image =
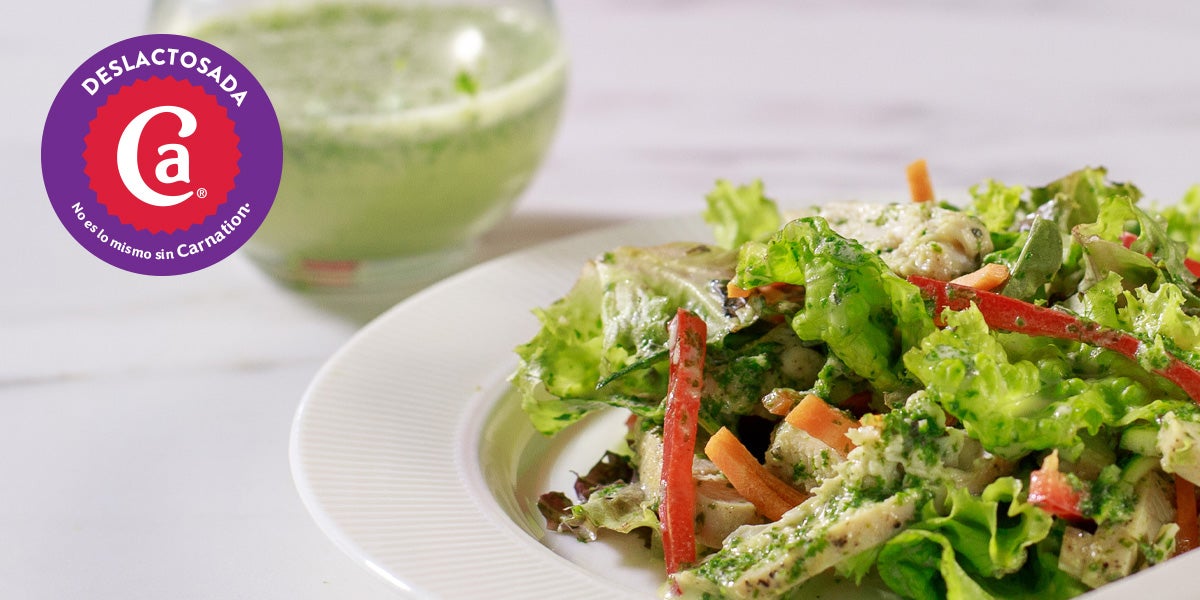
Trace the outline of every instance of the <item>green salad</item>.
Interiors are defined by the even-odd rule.
[[[575,486],[574,497],[549,491],[538,502],[550,528],[586,541],[609,535],[639,535],[665,559],[664,596],[691,598],[801,598],[807,581],[830,570],[854,583],[868,579],[907,599],[1070,598],[1200,546],[1195,489],[1200,480],[1200,262],[1200,185],[1163,210],[1149,208],[1134,185],[1109,181],[1104,169],[1090,167],[1036,188],[986,181],[972,187],[964,207],[931,200],[888,204],[836,203],[785,216],[757,182],[740,187],[721,180],[707,198],[706,216],[717,244],[681,242],[651,247],[618,247],[590,261],[568,294],[537,313],[542,329],[517,351],[521,361],[513,379],[532,424],[543,434],[554,435],[594,410],[612,407],[629,412],[628,431]]]

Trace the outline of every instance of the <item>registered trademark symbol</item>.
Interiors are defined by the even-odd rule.
[[[196,196],[201,199],[205,198],[209,194],[208,193],[207,189],[202,187],[203,188],[198,188],[196,191]]]

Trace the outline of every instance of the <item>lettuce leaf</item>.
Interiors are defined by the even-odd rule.
[[[1172,398],[1187,399],[1186,395],[1174,384],[1165,378],[1148,371],[1136,362],[1114,351],[1089,345],[1082,342],[1034,337],[1018,333],[992,332],[1004,348],[1010,361],[1029,361],[1038,366],[1043,382],[1077,378],[1085,380],[1093,380],[1103,378],[1123,378],[1133,381],[1146,390],[1146,395],[1151,398]]]
[[[1028,202],[1020,209],[1058,225],[1063,239],[1063,263],[1050,290],[1054,298],[1066,298],[1113,273],[1121,275],[1128,290],[1145,284],[1154,289],[1164,281],[1180,286],[1191,310],[1200,310],[1200,297],[1192,288],[1197,279],[1184,265],[1188,247],[1176,237],[1188,237],[1192,226],[1187,223],[1191,213],[1175,211],[1174,228],[1181,232],[1174,237],[1168,233],[1168,223],[1137,205],[1143,194],[1132,184],[1109,182],[1104,168],[1079,170],[1044,187],[1031,189]],[[1013,263],[1011,256],[995,253],[987,262]],[[1125,248],[1122,237],[1127,231],[1138,236],[1130,248]]]
[[[1185,267],[1186,249],[1184,244],[1171,238],[1162,222],[1149,213],[1136,206],[1132,198],[1114,195],[1102,204],[1097,220],[1093,223],[1077,225],[1073,230],[1073,238],[1084,248],[1083,259],[1085,274],[1081,287],[1085,289],[1112,272],[1121,275],[1126,290],[1145,285],[1153,289],[1164,283],[1174,283],[1184,290],[1190,306],[1200,308],[1200,299],[1191,288],[1197,278]],[[1138,233],[1138,237],[1128,249],[1124,247],[1120,237],[1126,231]]]
[[[991,179],[987,179],[979,184],[972,186],[969,190],[972,200],[971,210],[986,226],[991,231],[1002,231],[1007,230],[1013,225],[1026,190],[1024,186],[1009,186]]]
[[[649,499],[639,484],[619,483],[597,490],[583,503],[573,506],[571,510],[574,517],[584,520],[595,528],[607,529],[620,533],[628,533],[640,527],[648,527],[655,530],[659,530],[659,521]]]
[[[1072,299],[1069,307],[1082,316],[1105,326],[1127,332],[1138,338],[1142,343],[1138,358],[1144,369],[1151,370],[1165,366],[1173,355],[1195,368],[1200,368],[1200,317],[1191,315],[1185,310],[1187,299],[1180,287],[1165,282],[1152,292],[1146,285],[1131,290],[1126,289],[1124,279],[1112,272],[1083,293]]]
[[[1163,209],[1161,213],[1166,223],[1168,233],[1172,239],[1182,242],[1186,245],[1188,256],[1194,259],[1200,259],[1200,185],[1195,185],[1188,190],[1178,204]]]
[[[1020,480],[1006,476],[991,483],[978,498],[961,489],[950,490],[944,516],[931,503],[922,508],[922,519],[883,546],[879,552],[877,568],[884,581],[896,592],[906,597],[925,599],[967,600],[997,598],[1021,598],[1040,599],[1069,598],[1083,593],[1088,588],[1057,570],[1059,540],[1053,529],[1053,519],[1049,514],[1023,500]]]
[[[680,305],[694,312],[706,321],[710,340],[717,340],[755,320],[752,308],[747,306],[731,314],[726,311],[723,294],[712,284],[732,278],[736,254],[694,243],[677,243],[649,248],[620,248],[588,263],[571,292],[547,308],[535,311],[542,328],[530,341],[516,349],[521,362],[513,377],[524,407],[536,429],[545,434],[555,433],[595,409],[607,405],[623,406],[642,416],[659,416],[666,387],[666,325]]]
[[[748,241],[765,239],[777,230],[782,223],[782,218],[775,202],[764,195],[762,182],[758,179],[746,186],[736,186],[725,180],[717,180],[714,190],[706,196],[707,208],[703,215],[706,222],[713,226],[714,236],[719,246],[728,249],[734,249]]]
[[[640,485],[620,482],[592,491],[587,500],[575,505],[562,492],[550,492],[542,495],[537,502],[538,509],[547,520],[547,527],[556,531],[573,535],[581,542],[591,542],[597,540],[601,529],[607,529],[619,533],[628,533],[643,527],[655,532],[659,531],[659,521],[653,505],[658,501],[649,498]]]
[[[1041,541],[1050,532],[1052,517],[1043,510],[1020,500],[1022,487],[1021,481],[1009,476],[997,480],[987,486],[979,497],[972,496],[965,488],[952,488],[946,500],[947,515],[939,515],[932,504],[927,505],[923,515],[924,519],[912,527],[939,532],[946,536],[974,573],[996,578],[1018,572],[1026,562],[1028,547]]]
[[[1080,169],[1043,186],[1035,187],[1011,186],[989,179],[971,188],[972,203],[970,209],[993,231],[1024,229],[1035,214],[1058,224],[1065,239],[1075,225],[1094,222],[1098,216],[1101,204],[1106,197],[1116,194],[1139,200],[1141,193],[1135,186],[1125,183],[1115,183],[1107,180],[1107,171],[1102,167]]]
[[[1152,214],[1135,205],[1131,199],[1117,198],[1120,208],[1129,210],[1137,224],[1133,232],[1139,236],[1131,245],[1130,250],[1152,256],[1157,267],[1161,270],[1166,281],[1175,284],[1192,294],[1192,287],[1197,281],[1197,276],[1188,269],[1185,263],[1189,249],[1187,243],[1173,239],[1163,218]],[[1194,295],[1188,301],[1196,301]]]
[[[1103,427],[1116,425],[1130,408],[1148,403],[1149,389],[1129,377],[1103,376],[1086,379],[1075,376],[1069,360],[1055,344],[1039,344],[1039,354],[1032,360],[1011,360],[999,337],[991,333],[977,307],[973,305],[966,310],[945,314],[947,327],[930,335],[903,356],[905,365],[926,387],[927,393],[947,411],[961,421],[966,431],[989,451],[1008,458],[1016,458],[1035,450],[1058,448],[1068,457],[1076,457],[1083,449],[1082,431],[1094,435]]]
[[[1136,205],[1142,194],[1133,184],[1109,182],[1104,168],[1084,168],[1041,187],[1030,188],[1026,194],[1022,188],[1005,186],[989,180],[972,189],[972,210],[990,225],[1006,226],[1007,230],[993,235],[996,249],[983,262],[1004,264],[1014,275],[1011,290],[1004,293],[1013,297],[1040,301],[1067,298],[1111,272],[1118,272],[1127,278],[1129,288],[1160,280],[1182,282],[1195,281],[1184,267],[1177,247],[1171,247],[1162,224]],[[1147,233],[1131,250],[1123,247],[1121,236],[1126,231]],[[1058,232],[1062,244],[1048,244],[1051,227]],[[1056,247],[1062,254],[1061,261],[1048,256]],[[1049,286],[1042,286],[1042,278],[1049,278]],[[1147,258],[1146,253],[1154,254],[1155,260]],[[1200,307],[1200,296],[1194,304]],[[1042,231],[1035,231],[1040,223]]]
[[[1064,235],[1069,235],[1071,228],[1079,224],[1095,222],[1099,215],[1101,204],[1108,198],[1114,196],[1123,196],[1135,202],[1141,198],[1141,191],[1131,184],[1107,181],[1107,170],[1102,167],[1081,169],[1041,187],[1031,189],[1027,209],[1060,224]]]
[[[1050,296],[1060,298],[1067,297],[1076,292],[1085,274],[1083,266],[1085,251],[1082,245],[1074,242],[1072,231],[1076,226],[1095,223],[1099,218],[1102,206],[1110,197],[1121,196],[1135,201],[1141,197],[1141,192],[1132,184],[1111,182],[1107,181],[1107,171],[1102,168],[1084,168],[1041,187],[1032,188],[1023,209],[1030,216],[1036,215],[1058,225],[1063,243],[1063,263],[1050,286]]]
[[[1062,264],[1063,254],[1062,239],[1055,224],[1039,216],[1035,216],[1021,245],[1019,255],[1008,265],[1011,275],[1009,281],[1004,285],[1002,293],[1006,296],[1028,301],[1036,299],[1045,299],[1047,285],[1052,281]]]
[[[772,326],[764,321],[756,326],[760,305],[749,302],[726,307],[722,285],[733,276],[735,253],[703,245],[679,243],[650,248],[619,248],[589,263],[570,293],[543,310],[535,311],[543,326],[533,339],[516,349],[521,362],[512,379],[521,396],[522,406],[538,431],[551,435],[602,406],[619,406],[656,422],[661,422],[667,375],[666,351],[668,340],[667,325],[679,305],[700,315],[707,323],[709,348],[705,369],[706,385],[701,407],[701,426],[713,433],[723,425],[736,432],[740,416],[754,412],[760,397],[776,387],[807,388],[820,367],[796,368],[796,357],[804,354],[823,362],[821,354],[798,348],[802,343],[787,325]]]
[[[744,289],[779,282],[805,286],[805,305],[791,320],[791,326],[801,340],[809,342],[821,341],[853,372],[870,382],[879,391],[903,390],[901,354],[934,329],[918,289],[894,274],[880,258],[857,242],[840,236],[820,217],[807,217],[790,222],[765,243],[749,242],[741,248],[735,282]]]
[[[916,600],[995,600],[963,568],[957,561],[954,547],[944,535],[927,530],[909,529],[896,536],[881,548],[877,561],[877,567],[883,581],[894,591],[904,597]]]

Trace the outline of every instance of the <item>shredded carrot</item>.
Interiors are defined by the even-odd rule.
[[[803,302],[804,287],[799,285],[777,282],[749,288],[742,288],[730,281],[726,286],[726,298],[747,298],[755,295],[760,296],[767,304],[775,304],[785,301]]]
[[[989,263],[977,270],[954,279],[950,283],[967,286],[986,291],[994,290],[1005,283],[1010,275],[1008,268],[1001,264],[995,263]]]
[[[742,288],[736,285],[731,280],[726,287],[726,295],[730,298],[748,298],[751,294],[751,290]]]
[[[759,513],[773,521],[777,520],[785,513],[807,499],[808,495],[792,487],[769,472],[727,428],[723,427],[710,438],[704,449],[706,455],[721,471],[737,491],[755,506]]]
[[[770,304],[776,304],[789,299],[802,301],[804,288],[801,286],[781,282],[777,282],[755,288],[762,296],[765,301]]]
[[[1175,474],[1176,506],[1176,522],[1179,527],[1176,537],[1176,555],[1181,554],[1200,547],[1200,523],[1198,523],[1197,506],[1195,487],[1191,482]]]
[[[798,391],[786,388],[777,388],[765,395],[762,399],[762,403],[769,413],[779,416],[786,416],[801,398]]]
[[[858,426],[856,422],[837,409],[832,407],[819,397],[809,394],[788,413],[785,419],[791,425],[808,433],[845,456],[856,446],[846,435],[849,430]]]
[[[933,201],[935,198],[925,159],[918,159],[907,166],[906,172],[910,190],[911,197],[913,202],[920,202]]]

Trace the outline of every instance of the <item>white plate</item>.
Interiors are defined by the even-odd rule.
[[[548,304],[568,290],[585,260],[621,244],[645,245],[677,240],[710,241],[711,234],[699,218],[637,223],[554,242],[478,266],[410,298],[365,327],[321,369],[302,401],[292,428],[290,458],[297,489],[317,523],[350,556],[416,598],[654,598],[662,579],[662,563],[632,542],[580,544],[567,536],[546,533],[535,506],[537,495],[550,489],[569,490],[574,479],[569,470],[585,471],[622,436],[622,415],[614,412],[587,419],[550,441],[536,434],[509,393],[507,378],[516,365],[514,347],[530,338],[539,327],[530,309]],[[1200,567],[1200,551],[1094,592],[1087,600],[1121,599],[1134,594],[1164,599],[1198,597],[1188,573]],[[875,598],[879,592],[830,588],[824,597]]]

